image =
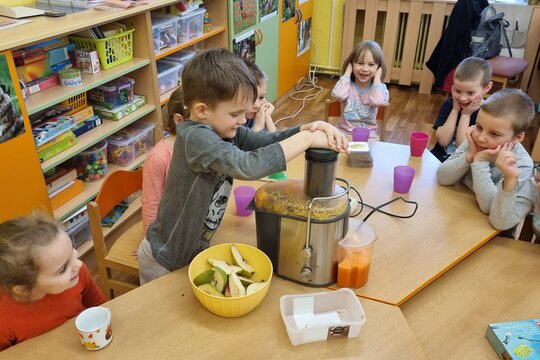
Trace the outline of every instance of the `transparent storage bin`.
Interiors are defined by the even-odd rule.
[[[178,86],[179,80],[179,76],[181,72],[183,65],[178,63],[165,60],[158,60],[157,63],[158,79],[158,83],[159,93],[162,94],[173,89]]]
[[[66,232],[72,240],[73,247],[77,248],[79,246],[87,240],[91,240],[92,238],[91,231],[89,225],[89,221],[90,220],[86,219],[81,222],[75,226],[67,230]]]
[[[342,338],[358,337],[366,321],[365,313],[359,300],[353,291],[347,288],[343,288],[335,291],[282,296],[280,300],[280,308],[283,321],[292,344],[297,345],[311,342]]]
[[[160,14],[156,14],[152,13],[152,30],[154,47],[154,51],[158,52],[166,48],[173,47],[177,45],[177,17]]]
[[[204,18],[205,9],[201,8],[182,16],[178,16],[177,32],[178,38],[178,43],[188,42],[192,37],[203,36]]]
[[[107,149],[107,141],[103,140],[90,148],[77,154],[74,158],[74,166],[76,167],[78,178],[84,181],[96,181],[105,177],[108,172]]]
[[[111,163],[122,166],[126,166],[132,163],[138,156],[151,150],[153,146],[153,133],[152,131],[155,125],[149,122],[139,121],[122,129],[111,136],[107,137],[108,147],[108,158]]]

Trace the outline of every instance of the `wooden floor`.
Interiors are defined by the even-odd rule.
[[[409,133],[413,130],[422,130],[431,133],[430,148],[436,142],[432,126],[442,103],[447,95],[442,92],[434,92],[430,95],[418,93],[418,88],[414,86],[403,86],[395,84],[388,85],[390,94],[389,117],[385,135],[385,141],[402,144],[409,144]],[[325,99],[331,97],[331,90],[339,78],[322,75],[317,75],[316,85],[322,87],[322,91],[316,98],[305,103],[305,108],[296,116],[292,119],[281,120],[276,126],[280,129],[306,123],[324,118]],[[278,121],[279,119],[296,113],[302,107],[302,101],[291,100],[288,96],[284,96],[275,102],[276,108],[273,114],[274,121]],[[523,144],[530,152],[532,148],[532,142],[535,138],[537,126],[536,124],[528,132]],[[301,98],[307,95],[316,93],[312,92],[299,94],[294,96]]]

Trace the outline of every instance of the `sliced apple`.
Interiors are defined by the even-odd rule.
[[[231,297],[230,289],[228,283],[225,287],[224,293],[225,297]]]
[[[214,278],[214,274],[215,272],[213,269],[209,269],[199,274],[193,279],[193,283],[197,286],[208,283],[212,282]]]
[[[245,287],[249,286],[249,285],[254,283],[254,281],[250,279],[240,275],[238,275],[238,277],[242,283]]]
[[[249,295],[254,293],[260,290],[265,284],[265,282],[261,282],[257,283],[253,283],[248,286],[246,290],[246,295]]]
[[[213,270],[215,270],[213,274],[213,279],[211,283],[212,283],[220,293],[223,293],[226,284],[228,279],[227,275],[224,270],[223,270],[219,267],[214,267]]]
[[[238,297],[246,295],[246,290],[242,283],[238,277],[233,271],[229,276],[228,283],[230,291],[231,297]]]
[[[232,272],[233,272],[229,264],[225,261],[217,259],[211,258],[209,258],[208,261],[211,265],[215,267],[219,267],[221,269],[228,275]]]
[[[230,265],[231,270],[237,274],[240,274],[241,273],[243,269],[239,266],[235,265]]]
[[[198,287],[199,289],[208,294],[211,295],[219,297],[224,297],[224,295],[216,289],[216,287],[209,283],[206,283],[199,286]]]
[[[243,258],[238,250],[234,244],[231,244],[231,251],[233,259],[234,264],[240,267],[243,270],[238,274],[249,278],[253,275],[254,271],[255,272],[251,265],[246,262]]]

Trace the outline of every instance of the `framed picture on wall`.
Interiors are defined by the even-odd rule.
[[[293,17],[294,17],[296,10],[296,5],[295,0],[282,0],[282,22],[285,22]]]
[[[277,15],[278,7],[278,0],[259,0],[259,10],[260,22],[262,22],[271,17]]]
[[[255,62],[256,56],[256,45],[255,32],[256,31],[252,30],[247,32],[238,38],[234,39],[233,48],[233,53],[239,56],[243,59],[251,62]]]
[[[311,36],[311,18],[301,21],[297,29],[297,56],[300,56],[310,48]]]
[[[234,30],[234,34],[238,34],[247,29],[255,25],[257,18],[257,4],[256,0],[233,0],[233,12]]]
[[[0,53],[0,144],[10,140],[24,133],[25,132],[23,116],[22,117],[21,105],[17,96],[14,85],[14,81],[17,81],[16,74],[12,74],[8,65],[6,53]]]

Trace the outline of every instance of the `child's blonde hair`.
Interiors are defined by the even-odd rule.
[[[213,108],[219,103],[229,101],[240,95],[251,102],[254,102],[257,97],[257,84],[243,60],[225,49],[212,49],[204,51],[198,53],[188,61],[182,72],[182,82],[184,90],[184,102],[188,108],[192,106],[199,101],[204,103]]]
[[[0,224],[0,290],[12,295],[12,289],[16,286],[21,286],[25,287],[30,291],[36,283],[40,268],[38,261],[38,248],[46,246],[52,242],[58,235],[61,230],[57,222],[44,213],[39,211],[35,211],[30,216],[19,217]]]
[[[179,86],[171,95],[167,104],[165,114],[163,114],[163,130],[168,132],[172,135],[176,135],[176,124],[174,118],[175,114],[180,114],[185,121],[189,116],[189,110],[185,107],[184,102],[184,95],[183,91],[182,86]]]
[[[496,118],[503,118],[511,121],[514,134],[526,131],[531,123],[535,113],[534,104],[529,96],[519,89],[510,88],[506,88],[498,91],[489,96],[480,106],[480,110]]]
[[[349,55],[345,60],[342,66],[341,73],[343,75],[349,64],[363,60],[366,53],[371,52],[374,62],[382,69],[381,80],[385,78],[387,67],[383,52],[381,48],[377,42],[369,40],[365,40],[357,44]],[[354,72],[351,76],[351,81],[355,81]]]
[[[465,59],[459,63],[454,74],[454,78],[463,81],[474,81],[478,79],[480,80],[482,87],[484,87],[490,83],[492,76],[492,68],[490,63],[486,60],[481,58],[475,57],[470,57]]]

